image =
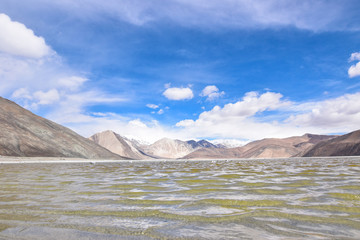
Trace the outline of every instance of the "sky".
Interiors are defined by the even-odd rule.
[[[86,137],[101,131],[112,130],[127,137],[152,142],[164,137],[174,138],[183,140],[196,139],[243,142],[272,137],[288,137],[307,133],[320,134],[340,134],[360,129],[360,2],[356,0],[207,0],[109,0],[105,1],[87,0],[67,0],[57,1],[35,0],[0,0],[0,96],[10,99],[34,113],[68,127]]]

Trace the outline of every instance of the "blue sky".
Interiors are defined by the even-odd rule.
[[[284,137],[308,133],[329,134],[342,133],[358,129],[360,117],[360,2],[356,0],[335,1],[233,0],[213,1],[195,0],[104,1],[86,0],[73,1],[15,0],[1,0],[0,5],[0,95],[10,99],[38,114],[69,127],[85,136],[104,130],[110,129],[127,136],[152,141],[165,137],[184,139],[234,139],[245,141],[271,137]]]

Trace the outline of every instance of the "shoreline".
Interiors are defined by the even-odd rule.
[[[0,164],[22,164],[45,163],[87,163],[91,164],[102,163],[124,163],[147,162],[185,162],[208,161],[212,161],[216,162],[221,161],[245,161],[270,160],[268,161],[275,160],[293,160],[316,159],[323,159],[346,158],[358,158],[360,161],[360,156],[337,156],[315,157],[301,157],[279,158],[250,158],[228,159],[145,159],[139,160],[133,159],[121,159],[117,160],[109,159],[90,159],[76,158],[54,157],[18,157],[4,156],[0,156]]]

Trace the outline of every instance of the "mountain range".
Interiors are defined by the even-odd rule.
[[[117,154],[131,158],[136,159],[162,159],[167,158],[171,159],[182,158],[187,155],[199,149],[217,149],[224,147],[220,145],[215,145],[205,140],[195,141],[196,140],[184,141],[166,138],[161,139],[157,141],[152,144],[148,145],[139,144],[136,140],[132,140],[122,136],[112,131],[108,130],[100,133],[95,134],[89,138],[89,139],[102,146]]]
[[[34,157],[58,157],[100,159],[179,159],[225,159],[248,158],[276,158],[299,157],[342,156],[351,156],[360,155],[360,130],[339,136],[306,134],[302,136],[283,138],[268,138],[252,142],[240,147],[228,148],[220,144],[214,144],[206,140],[195,141],[195,140],[184,141],[166,138],[161,139],[151,144],[146,145],[136,140],[127,138],[110,130],[95,134],[88,139],[81,136],[69,129],[32,113],[13,102],[0,97],[0,155],[5,156]]]

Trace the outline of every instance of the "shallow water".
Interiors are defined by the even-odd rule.
[[[142,161],[90,164],[88,163],[0,164],[0,239],[360,239],[360,158],[334,158],[314,159],[298,159],[203,161]]]

